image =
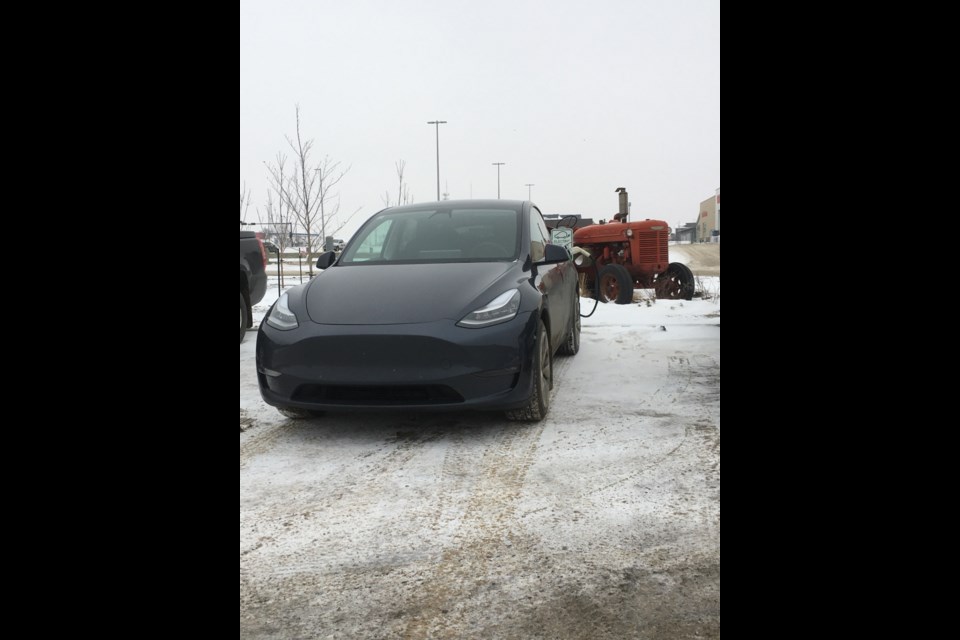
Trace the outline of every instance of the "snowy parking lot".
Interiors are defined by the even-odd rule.
[[[708,296],[690,301],[644,301],[628,305],[601,304],[583,323],[581,351],[574,357],[556,356],[551,408],[542,423],[508,423],[500,412],[333,414],[313,421],[288,421],[260,399],[255,376],[255,331],[240,344],[240,630],[242,638],[510,638],[659,639],[720,637],[720,277],[698,277],[698,288]],[[253,310],[256,325],[278,295],[274,278],[265,299]],[[590,313],[594,301],[584,298],[582,312]]]

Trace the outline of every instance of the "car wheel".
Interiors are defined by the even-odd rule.
[[[599,270],[596,289],[596,298],[605,303],[613,301],[617,304],[628,304],[632,302],[633,292],[633,280],[629,272],[624,266],[617,264],[607,264]]]
[[[552,352],[544,323],[541,318],[538,324],[538,329],[533,360],[534,381],[532,394],[527,405],[522,408],[507,411],[506,415],[509,420],[520,421],[539,421],[544,418],[549,408],[549,395],[553,383]]]
[[[306,419],[323,416],[325,412],[321,411],[303,409],[288,407],[275,407],[280,413],[288,418],[295,419]]]
[[[580,300],[578,295],[574,304],[573,316],[568,333],[563,343],[559,349],[559,354],[572,356],[578,353],[580,346],[581,320],[580,311]]]
[[[248,312],[246,303],[243,295],[241,292],[240,297],[240,342],[242,342],[244,338],[246,331],[248,321],[247,316]]]

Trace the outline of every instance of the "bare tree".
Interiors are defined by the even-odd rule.
[[[277,247],[278,251],[277,257],[280,286],[284,286],[284,277],[282,265],[283,255],[286,249],[292,243],[292,222],[287,219],[289,210],[284,205],[281,198],[274,199],[273,192],[268,190],[265,208],[266,218],[264,230],[268,237],[273,240]]]
[[[337,220],[328,228],[328,232],[330,236],[336,236],[346,225],[363,207],[359,207],[352,212],[352,213],[342,220]]]
[[[339,161],[332,161],[327,155],[316,169],[319,184],[318,197],[320,213],[321,235],[319,246],[323,247],[327,234],[327,221],[333,222],[339,212],[340,206],[339,195],[332,193],[332,189],[337,185],[349,169],[341,171]],[[331,225],[330,235],[334,235],[333,225]]]
[[[289,210],[285,208],[281,199],[274,199],[273,193],[268,190],[266,205],[265,204],[266,221],[265,230],[268,235],[277,245],[281,253],[291,244],[292,238],[292,223],[287,219]]]
[[[308,263],[311,278],[313,274],[312,255],[317,248],[322,246],[327,233],[328,222],[332,223],[339,212],[339,199],[333,190],[350,168],[341,170],[339,161],[334,162],[327,156],[315,166],[312,166],[310,156],[313,149],[313,140],[304,140],[301,131],[300,109],[298,104],[296,110],[296,138],[285,137],[294,154],[294,165],[291,177],[286,182],[279,164],[267,164],[272,186],[279,193],[289,212],[304,230],[307,237]]]
[[[397,174],[399,182],[397,204],[400,205],[403,201],[403,193],[404,189],[403,176],[406,164],[404,160],[398,160],[395,164]]]
[[[250,206],[250,191],[247,189],[245,181],[241,186],[240,191],[240,222],[245,222],[245,218]],[[240,227],[242,229],[243,225],[241,223]]]
[[[285,155],[278,153],[274,165],[277,171],[279,187],[275,187],[277,199],[273,199],[273,191],[269,190],[267,194],[266,213],[269,233],[271,233],[281,253],[292,243],[292,238],[294,223],[293,217],[283,195],[288,188],[291,175],[284,173],[287,159]]]
[[[398,197],[396,201],[396,206],[408,204],[412,202],[412,197],[409,191],[409,185],[404,183],[404,177],[406,162],[403,160],[398,160],[395,164],[396,173],[398,178]],[[391,207],[391,200],[389,190],[386,190],[384,195],[381,197],[384,207]]]
[[[335,237],[340,231],[363,207],[358,207],[341,221],[339,217],[340,204],[339,194],[335,194],[331,191],[348,171],[349,167],[341,172],[338,168],[341,162],[331,162],[330,157],[325,157],[319,168],[315,169],[319,178],[318,200],[320,205],[321,223],[321,239],[317,244],[322,247],[326,237]]]

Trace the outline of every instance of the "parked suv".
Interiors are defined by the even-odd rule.
[[[248,231],[240,231],[240,342],[243,341],[246,330],[252,326],[252,306],[258,303],[263,297],[266,291],[267,279],[265,271],[267,256],[263,242],[256,232]]]

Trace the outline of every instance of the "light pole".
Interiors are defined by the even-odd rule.
[[[440,201],[440,182],[439,159],[439,124],[446,124],[448,121],[428,121],[427,124],[434,124],[436,129],[437,169],[437,201]]]
[[[531,200],[531,187],[536,185],[532,183],[528,183],[524,185],[528,187],[528,200]]]
[[[500,199],[500,166],[507,164],[502,162],[496,162],[491,164],[497,166],[497,183],[498,193],[497,198]]]

